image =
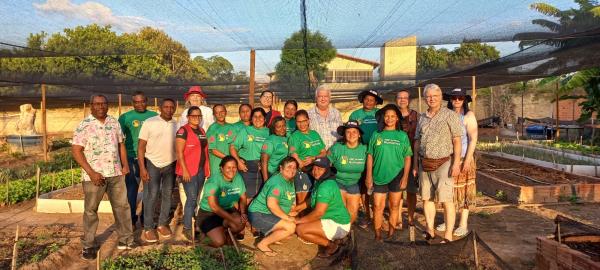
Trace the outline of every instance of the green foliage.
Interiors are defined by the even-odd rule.
[[[232,247],[223,247],[223,253],[226,259],[223,258],[218,250],[210,250],[200,247],[194,249],[172,248],[164,246],[160,249],[152,249],[142,253],[136,253],[107,260],[103,262],[102,269],[106,270],[129,269],[192,269],[196,270],[207,269],[257,269],[252,261],[253,257],[252,253],[245,252],[237,253]]]
[[[446,48],[437,49],[432,46],[417,48],[417,73],[428,73],[443,72],[449,69],[463,69],[467,67],[482,64],[499,58],[501,53],[493,46],[474,41],[465,41],[460,44],[460,46],[449,52]]]
[[[0,203],[4,203],[13,204],[34,198],[36,194],[36,184],[37,182],[35,177],[31,177],[31,178],[8,181],[8,189],[7,187],[7,183],[0,184]],[[50,191],[67,187],[72,185],[72,183],[77,183],[81,182],[81,169],[70,169],[55,173],[42,174],[40,181],[40,194],[46,193]]]
[[[292,34],[284,43],[281,54],[280,61],[275,68],[278,82],[291,83],[304,83],[309,81],[309,76],[307,73],[307,66],[311,75],[310,82],[324,80],[326,73],[326,67],[327,63],[334,59],[337,52],[328,38],[319,32],[307,31],[307,44],[308,48],[306,56],[303,48],[304,44],[304,38],[303,31],[299,31]]]

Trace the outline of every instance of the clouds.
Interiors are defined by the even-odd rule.
[[[72,3],[71,0],[47,0],[46,2],[41,4],[35,3],[33,5],[36,10],[46,14],[54,14],[63,16],[66,18],[85,20],[102,25],[110,25],[119,30],[126,32],[134,32],[145,26],[152,26],[157,27],[156,23],[143,17],[131,16],[120,16],[113,14],[112,10],[106,6],[96,2],[90,1],[79,4]]]

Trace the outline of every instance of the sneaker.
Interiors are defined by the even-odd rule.
[[[454,230],[453,235],[458,237],[462,237],[466,235],[469,232],[467,228],[459,227],[458,228]]]
[[[443,224],[439,224],[436,228],[437,231],[444,231],[446,230],[446,226],[445,223],[441,223]]]
[[[83,248],[82,253],[82,255],[81,255],[84,260],[93,261],[91,260],[96,260],[97,256],[97,253],[96,248]]]
[[[158,241],[158,237],[155,231],[153,230],[145,230],[143,233],[143,235],[145,239],[146,242],[150,243],[154,243]]]
[[[158,226],[157,230],[160,236],[164,238],[170,238],[172,233],[169,227],[167,226]]]

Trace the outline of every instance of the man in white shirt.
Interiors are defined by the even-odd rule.
[[[324,142],[326,149],[329,149],[340,137],[336,131],[338,127],[342,125],[342,122],[340,112],[330,104],[331,98],[331,89],[325,85],[321,85],[315,90],[316,101],[316,105],[307,111],[310,119],[310,129],[315,130],[321,137]]]
[[[151,243],[159,241],[155,229],[156,227],[162,238],[168,238],[172,235],[169,225],[169,214],[171,206],[171,194],[173,187],[175,176],[175,163],[176,159],[175,148],[175,135],[177,128],[177,124],[173,117],[175,109],[175,101],[167,98],[162,100],[160,108],[160,115],[149,118],[143,123],[139,136],[138,149],[138,161],[140,169],[140,177],[144,183],[143,203],[144,219],[144,230],[143,235],[146,241]],[[154,207],[160,191],[161,197],[161,202],[160,213],[157,227],[154,221]]]
[[[187,117],[185,117],[190,106],[195,106],[199,107],[202,113],[203,117],[200,126],[206,132],[212,123],[214,123],[214,118],[213,113],[211,108],[205,105],[205,100],[207,96],[202,90],[200,86],[193,86],[189,88],[188,92],[184,94],[184,98],[186,101],[186,109],[182,113],[179,119],[178,124],[178,128],[184,126],[187,122]]]

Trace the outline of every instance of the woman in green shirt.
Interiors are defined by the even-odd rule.
[[[268,245],[284,239],[293,234],[295,230],[295,218],[289,215],[292,207],[295,201],[295,196],[294,178],[297,172],[298,165],[296,159],[289,157],[285,157],[279,166],[279,172],[270,178],[250,205],[248,209],[250,222],[254,228],[262,234],[266,235],[256,246],[259,250],[263,252],[268,256],[276,256],[277,254]]]
[[[378,129],[372,136],[368,146],[365,184],[370,191],[373,187],[374,197],[374,204],[373,215],[375,235],[375,239],[381,241],[381,231],[386,198],[389,192],[389,203],[390,209],[388,238],[392,236],[396,227],[399,217],[398,211],[401,192],[406,189],[409,170],[404,170],[404,164],[410,164],[412,153],[410,143],[407,134],[401,130],[400,120],[401,114],[396,106],[392,104],[388,104],[377,113]]]
[[[359,181],[365,169],[367,148],[366,145],[361,144],[361,137],[363,133],[357,121],[349,121],[344,125],[338,127],[337,132],[342,137],[341,141],[334,144],[329,150],[328,157],[337,171],[336,180],[341,192],[343,200],[351,216],[351,222],[355,222],[358,212],[359,204],[361,196],[360,193]]]
[[[256,108],[251,111],[251,125],[241,129],[237,135],[233,143],[229,148],[230,153],[238,162],[238,168],[246,185],[246,188],[249,202],[257,194],[263,182],[259,166],[261,149],[266,139],[269,135],[269,129],[265,126],[266,112],[261,108]]]
[[[315,185],[312,192],[310,205],[313,211],[302,217],[296,220],[296,231],[299,237],[303,239],[321,246],[325,247],[319,255],[321,257],[328,257],[336,253],[339,248],[338,244],[333,241],[346,237],[350,230],[351,224],[351,218],[344,204],[340,190],[335,180],[335,175],[331,172],[330,163],[327,157],[322,157],[315,160],[312,170],[312,174],[315,180]]]
[[[262,146],[260,159],[261,161],[261,172],[263,179],[268,179],[276,172],[281,161],[284,158],[288,156],[288,149],[286,133],[286,123],[284,118],[280,116],[274,118],[270,127],[269,126],[270,135]]]
[[[231,156],[225,156],[220,163],[220,172],[211,176],[205,184],[203,193],[197,218],[201,231],[211,239],[210,246],[215,247],[223,246],[226,242],[226,230],[228,229],[234,234],[242,232],[248,219],[247,217],[245,185],[241,177],[237,172],[237,160]],[[191,238],[191,235],[186,234],[186,238]],[[239,206],[235,208],[236,203]]]

